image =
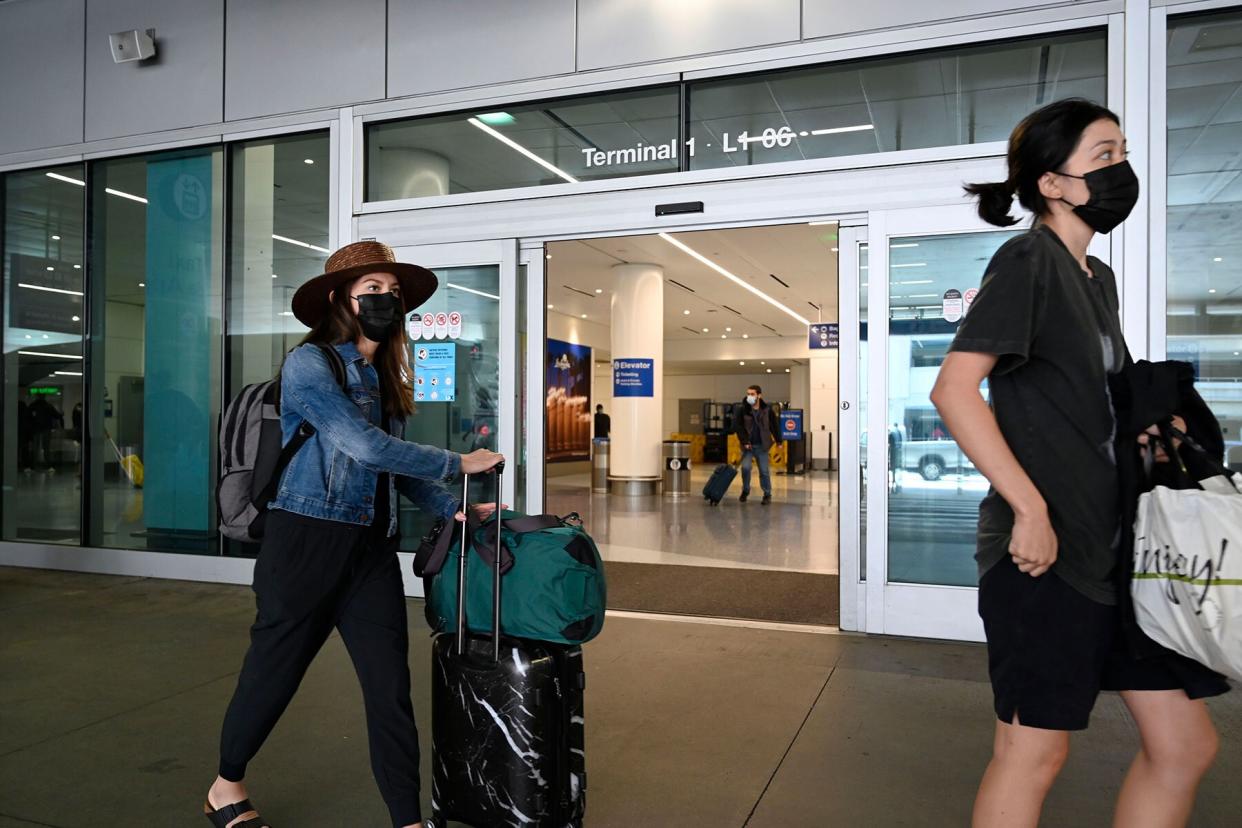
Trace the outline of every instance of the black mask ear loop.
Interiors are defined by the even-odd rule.
[[[1055,175],[1074,178],[1085,182],[1085,175],[1077,175],[1053,171]],[[1056,199],[1075,210],[1076,209],[1086,205],[1076,205],[1067,201],[1063,196]],[[1090,193],[1089,191],[1088,200],[1088,204],[1090,200]]]

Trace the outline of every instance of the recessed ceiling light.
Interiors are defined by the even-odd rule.
[[[766,361],[761,361],[760,363],[762,367],[762,365],[766,365]]]
[[[772,369],[771,368],[767,368],[766,371],[768,373],[772,373]]]
[[[42,335],[42,338],[47,339],[49,339],[49,335],[45,333],[45,334]]]
[[[25,339],[32,339],[32,336],[28,334],[26,336],[25,334]]]
[[[1218,291],[1215,289],[1209,289],[1208,292],[1210,294],[1214,294]]]
[[[49,272],[54,272],[55,268],[52,266],[47,266],[46,269]]]
[[[739,361],[739,366],[745,366],[745,361]]]
[[[725,328],[726,332],[732,332],[732,328],[731,327],[727,327]]]
[[[57,241],[61,240],[61,236],[59,235],[53,235],[51,236],[52,240],[57,240]],[[1216,260],[1219,261],[1219,259]]]
[[[749,337],[749,335],[747,334],[743,334],[742,337],[744,339],[748,339]]]
[[[308,165],[313,165],[315,160],[308,158],[304,159],[304,163]]]
[[[548,304],[546,308],[550,310],[554,309],[554,305],[552,304]]]
[[[76,264],[72,267],[74,267],[74,269],[81,269],[81,265]]]
[[[832,247],[831,250],[831,252],[839,252],[837,247]]]
[[[709,332],[709,328],[705,327],[703,329],[702,327],[702,332],[707,333]]]
[[[727,335],[725,334],[721,334],[721,339],[726,339],[727,337]]]
[[[80,322],[81,321],[79,316],[76,315],[72,317],[72,321],[76,322]]]
[[[597,294],[602,294],[604,290],[596,288],[594,292]]]
[[[587,318],[587,314],[583,313],[585,314],[581,314],[581,318],[584,319],[585,319]]]
[[[791,373],[791,369],[787,368],[785,369],[785,373]]]
[[[140,282],[139,284],[138,282],[138,287],[143,288],[145,288],[145,282]]]
[[[1224,258],[1220,257],[1215,257],[1213,262],[1222,262]],[[53,238],[57,238],[59,237],[55,237]]]
[[[273,279],[277,279],[279,275],[275,274],[271,274],[271,278]]]
[[[548,254],[546,254],[545,257],[546,260],[550,260],[552,257],[550,253]]]
[[[691,311],[688,309],[684,309],[683,311],[683,315],[690,315]]]

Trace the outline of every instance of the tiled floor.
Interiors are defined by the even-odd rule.
[[[839,500],[836,473],[817,472],[801,476],[772,474],[773,504],[763,507],[756,474],[750,501],[739,503],[740,478],[720,505],[712,508],[699,494],[711,470],[696,466],[692,475],[688,497],[623,497],[591,492],[588,474],[549,476],[547,486],[547,510],[559,514],[578,511],[606,559],[638,563],[664,563],[697,566],[729,567],[837,574],[839,570]]]
[[[588,828],[641,825],[674,828],[829,828],[841,826],[959,826],[967,824],[975,786],[988,757],[992,725],[984,652],[979,646],[615,617],[587,648]],[[253,610],[253,595],[243,587],[0,568],[0,828],[90,828],[101,825],[176,826],[204,824],[197,811],[214,770],[220,719],[234,684]],[[290,708],[250,770],[253,797],[278,828],[382,828],[387,817],[370,776],[360,694],[345,649],[335,635],[316,659]],[[1117,696],[1105,695],[1097,706],[1091,730],[1074,738],[1070,762],[1048,802],[1043,825],[1069,827],[1110,825],[1111,802],[1137,743],[1135,731]],[[1234,693],[1210,703],[1222,735],[1222,754],[1201,790],[1193,827],[1236,826],[1242,805],[1242,696]],[[417,601],[410,603],[415,706],[427,745],[429,643]]]

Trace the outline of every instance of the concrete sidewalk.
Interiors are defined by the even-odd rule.
[[[974,790],[989,753],[992,721],[983,650],[980,646],[753,629],[673,621],[612,618],[602,636],[587,646],[588,826],[958,826],[967,824]],[[198,811],[214,772],[220,722],[245,649],[254,603],[249,589],[231,586],[0,568],[0,827],[206,826]],[[370,774],[360,692],[341,641],[334,635],[313,665],[288,712],[253,765],[248,779],[255,801],[276,828],[382,828],[388,820]],[[1136,732],[1117,696],[1102,697],[1089,732],[1076,737],[1069,765],[1048,802],[1045,826],[1108,826],[1113,798],[1137,743]],[[1223,739],[1223,753],[1201,791],[1194,826],[1237,826],[1242,808],[1242,694],[1233,693],[1212,704]],[[429,643],[419,601],[409,602],[416,712],[423,730],[424,780],[428,780]]]

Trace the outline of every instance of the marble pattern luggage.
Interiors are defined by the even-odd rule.
[[[504,600],[500,572],[494,569],[492,635],[465,634],[465,613],[461,605],[467,561],[473,555],[460,555],[457,632],[438,634],[433,643],[432,686],[432,813],[426,828],[444,828],[450,820],[478,828],[581,828],[585,809],[584,704],[585,677],[581,647],[499,636],[499,600]]]
[[[703,489],[703,495],[710,505],[717,505],[723,499],[737,474],[737,468],[730,464],[726,463],[717,466]]]

